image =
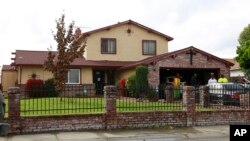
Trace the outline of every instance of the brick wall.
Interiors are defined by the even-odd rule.
[[[16,130],[15,133],[24,133],[39,132],[58,131],[70,131],[94,129],[96,130],[99,129],[104,129],[104,115],[102,114],[93,114],[89,115],[74,115],[56,116],[52,116],[44,117],[46,116],[36,117],[25,117],[21,119],[19,130]]]
[[[195,120],[194,125],[219,125],[236,124],[245,124],[250,123],[250,111],[249,109],[247,110],[228,110],[212,111],[196,112],[195,116]]]

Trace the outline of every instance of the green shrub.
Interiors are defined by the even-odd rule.
[[[51,79],[46,80],[44,85],[44,89],[47,97],[57,97],[58,96],[58,92],[56,92],[55,85],[55,81],[52,77]]]
[[[137,68],[136,66],[136,71],[135,82],[137,97],[146,96],[147,93],[149,89],[148,80],[148,76],[147,78],[148,72],[148,68],[145,66],[138,66]]]
[[[127,82],[126,83],[126,87],[128,91],[130,97],[131,96],[133,97],[136,96],[135,80],[135,74],[130,76],[129,75]]]

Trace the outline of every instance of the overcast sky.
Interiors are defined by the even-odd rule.
[[[59,18],[65,12],[67,23],[73,20],[77,26],[82,28],[82,30],[87,31],[130,19],[161,32],[174,38],[169,44],[169,51],[181,49],[192,45],[207,52],[222,58],[231,58],[236,55],[235,51],[238,44],[237,40],[240,33],[250,22],[250,0],[39,0],[0,0],[0,67],[4,64],[9,64],[13,61],[9,58],[14,57],[11,53],[18,49],[25,50],[47,50],[51,44],[54,49],[56,48],[51,31],[55,29],[55,20]]]

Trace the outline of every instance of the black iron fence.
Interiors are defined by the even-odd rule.
[[[199,102],[197,103],[198,107],[197,109],[209,110],[220,109],[218,110],[229,109],[243,109],[250,108],[250,89],[239,84],[235,83],[215,83],[217,84],[212,84],[201,90],[202,89],[197,90],[196,93],[198,90],[198,94],[197,92]]]
[[[53,89],[38,89],[30,91],[22,91],[21,94],[22,94],[20,102],[21,108],[20,113],[21,111],[21,116],[30,116],[51,115],[56,115],[77,114],[100,113],[104,113],[104,106],[103,95],[101,95],[97,94],[97,91],[101,91],[91,87],[84,86],[78,85],[69,85],[65,87],[65,89],[61,92],[57,92]]]
[[[169,93],[167,89],[163,90],[158,88],[151,88],[149,89],[141,89],[143,90],[135,89],[118,89],[117,105],[118,111],[119,112],[135,112],[154,111],[179,111],[183,109],[183,104],[180,96],[172,99],[166,99],[165,93]]]
[[[45,89],[43,88],[30,91],[24,90],[21,91],[20,107],[21,116],[32,116],[55,115],[80,114],[99,113],[104,113],[104,98],[103,87],[98,88],[96,87],[77,85],[68,85],[62,92],[58,93],[52,89]],[[184,92],[183,88],[174,88],[170,85],[165,87],[159,87],[155,88],[138,90],[139,89],[117,89],[116,104],[117,112],[137,112],[160,111],[183,111],[183,101],[182,97]],[[196,108],[199,111],[208,111],[222,109],[243,109],[250,108],[250,89],[235,85],[232,86],[218,86],[200,87],[194,89]],[[6,91],[5,93],[6,100],[5,116],[8,117],[8,97]]]

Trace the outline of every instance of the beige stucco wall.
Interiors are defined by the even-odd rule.
[[[37,78],[45,81],[46,80],[53,77],[52,73],[44,70],[43,67],[35,66],[25,66],[27,67],[22,67],[20,72],[21,74],[21,79],[20,84],[24,84],[28,81],[27,80],[31,78],[32,73],[35,73],[37,76]],[[20,75],[19,78],[20,80]]]
[[[44,80],[44,81],[48,79],[53,77],[52,73],[44,70],[42,67],[38,67],[32,66],[30,67],[22,67],[21,71],[19,71],[21,75],[21,77],[20,76],[18,78],[20,79],[21,78],[21,82],[20,84],[25,84],[29,78],[30,78],[32,73],[36,73],[37,74],[37,78]],[[82,84],[91,84],[93,83],[92,76],[92,68],[90,67],[84,67],[82,68],[81,69],[81,80]]]
[[[1,78],[2,76],[2,81],[3,91],[7,91],[9,87],[11,87],[15,86],[15,84],[17,80],[17,71],[2,71],[2,75]]]
[[[92,84],[93,83],[92,74],[92,68],[90,67],[83,67],[81,70],[81,76],[82,84]]]
[[[142,40],[156,40],[156,47],[157,55],[160,54],[168,52],[168,41],[164,38],[163,37],[147,31],[134,25],[120,25],[122,26],[111,28],[111,29],[98,32],[92,34],[88,37],[87,44],[84,55],[88,60],[105,60],[126,61],[135,61],[150,57],[150,55],[142,55]],[[101,38],[116,38],[116,54],[101,54]],[[128,27],[132,30],[132,34],[129,34],[125,31],[129,28]]]

